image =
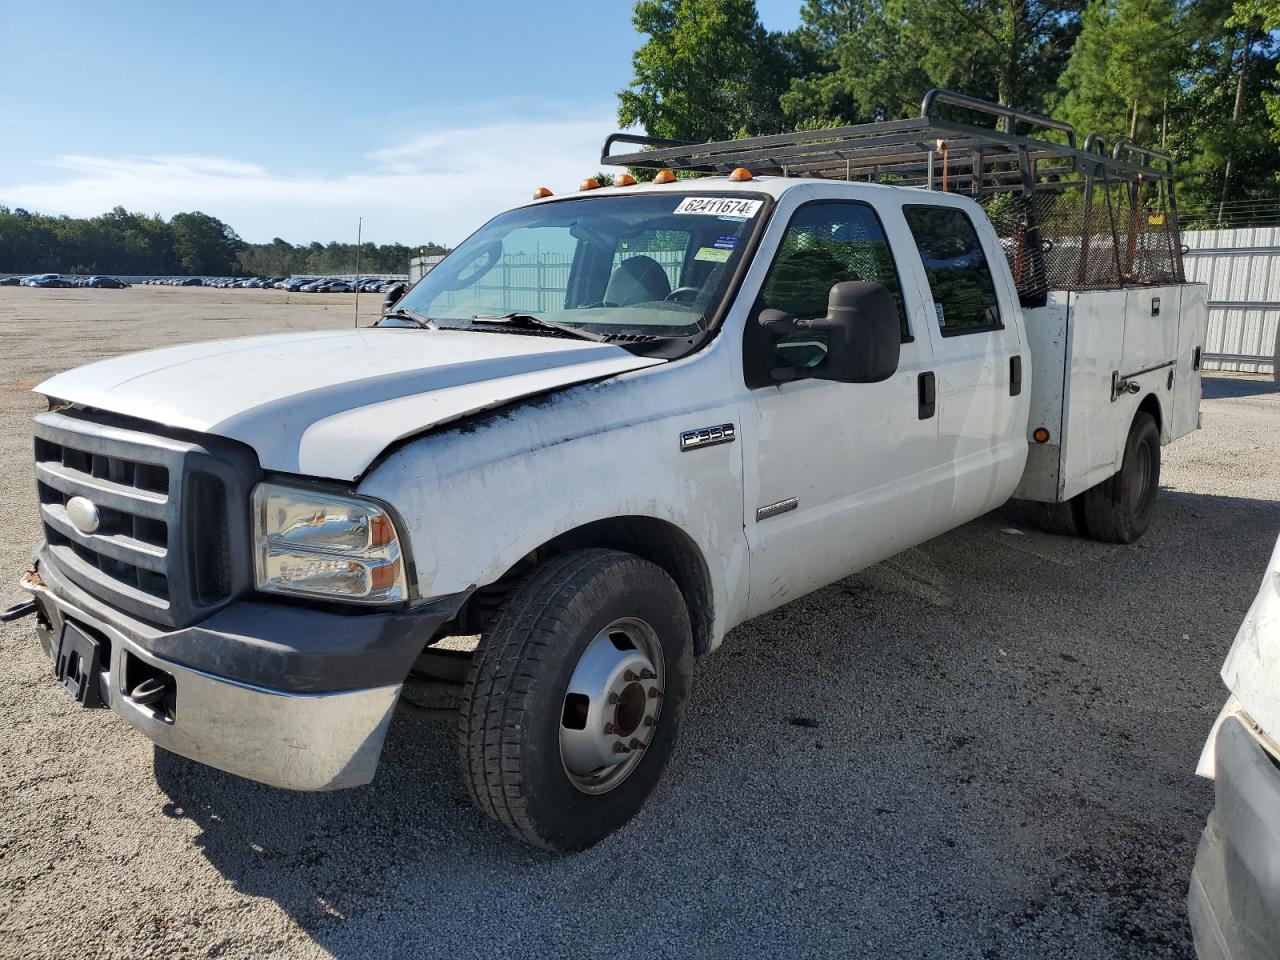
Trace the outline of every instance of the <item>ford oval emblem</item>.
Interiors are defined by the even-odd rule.
[[[101,518],[98,507],[85,497],[75,496],[68,501],[65,508],[69,521],[79,533],[86,535],[92,534],[99,529]]]

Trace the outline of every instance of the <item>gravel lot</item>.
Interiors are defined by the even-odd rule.
[[[160,752],[107,711],[80,711],[53,681],[28,620],[0,628],[0,955],[30,957],[402,957],[587,956],[1190,957],[1183,898],[1212,786],[1192,775],[1200,745],[1225,695],[1216,674],[1280,527],[1280,395],[1268,380],[1207,380],[1201,432],[1168,448],[1155,526],[1141,544],[1126,548],[1046,536],[1010,507],[742,627],[698,670],[688,724],[666,784],[634,824],[589,852],[561,859],[520,848],[469,806],[455,768],[451,714],[401,708],[373,785],[341,794],[300,795],[258,786]],[[109,354],[190,340],[351,324],[352,297],[145,287],[123,291],[0,289],[0,599],[13,603],[36,530],[28,420],[42,405],[28,390],[48,374]],[[378,298],[360,298],[372,319]]]

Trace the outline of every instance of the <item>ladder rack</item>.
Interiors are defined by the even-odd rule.
[[[1078,144],[1075,128],[1064,121],[936,88],[924,96],[919,117],[706,143],[673,140],[621,132],[608,136],[602,149],[601,164],[715,175],[743,166],[758,175],[868,181],[966,194],[983,204],[1002,238],[1025,303],[1043,302],[1049,289],[1083,289],[1184,280],[1174,189],[1174,164],[1170,155],[1120,140],[1110,145],[1096,132]],[[977,116],[992,127],[953,118],[955,112]],[[643,149],[614,153],[615,147],[627,145]]]

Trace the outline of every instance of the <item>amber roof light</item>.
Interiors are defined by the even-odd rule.
[[[728,175],[728,179],[733,182],[742,182],[751,180],[754,177],[751,171],[743,167],[739,167],[734,170]]]
[[[579,189],[583,191],[598,189],[600,187],[600,183],[593,178],[586,178],[581,183]]]
[[[658,172],[655,176],[653,182],[657,184],[665,184],[674,182],[677,178],[674,172],[664,169]]]
[[[614,186],[619,187],[625,187],[635,185],[637,182],[636,178],[628,174],[621,174],[614,180]]]
[[[553,196],[553,192],[544,186],[535,189],[533,193],[533,197],[535,200]]]

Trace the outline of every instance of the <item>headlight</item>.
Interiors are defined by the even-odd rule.
[[[391,518],[380,505],[363,499],[263,482],[254,489],[253,504],[255,523],[255,572],[257,589],[268,592],[319,597],[369,603],[390,603],[407,599],[406,575],[398,536]]]

